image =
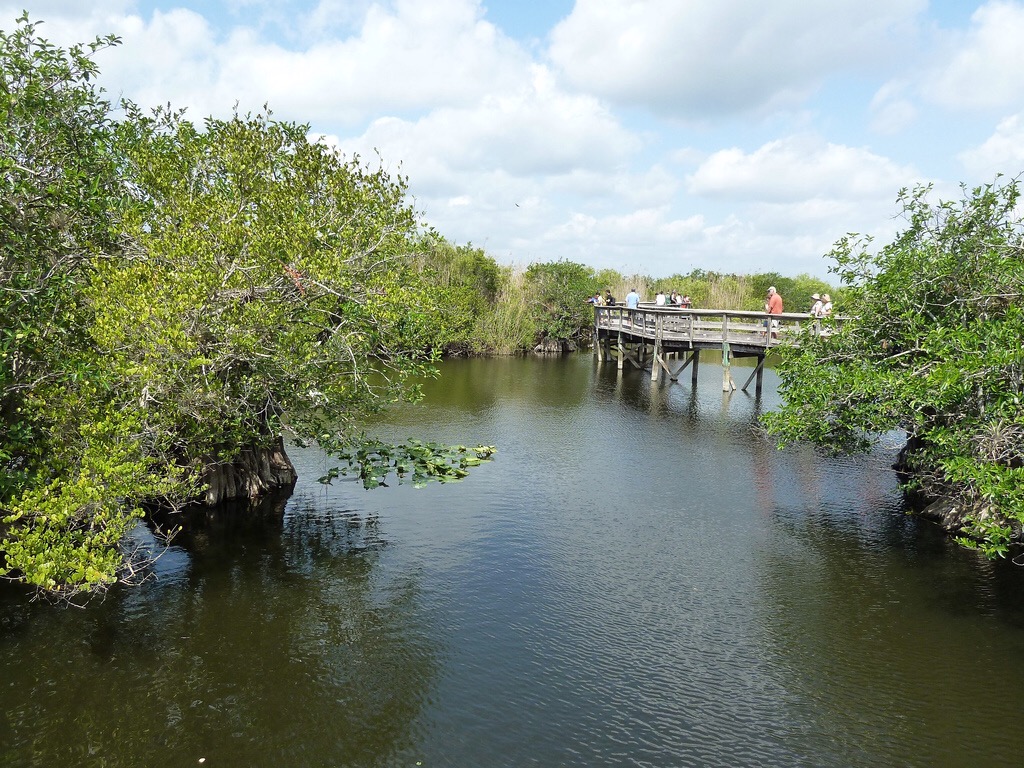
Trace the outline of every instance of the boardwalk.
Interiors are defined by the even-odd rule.
[[[675,382],[684,368],[691,367],[692,384],[696,386],[700,350],[722,351],[723,391],[737,388],[731,377],[731,358],[756,357],[759,361],[742,388],[744,392],[755,377],[757,395],[761,392],[764,358],[771,348],[789,339],[793,341],[802,328],[815,321],[807,313],[788,313],[771,316],[771,334],[765,324],[768,317],[765,313],[721,310],[686,310],[643,304],[637,309],[628,309],[623,306],[595,307],[594,338],[595,353],[600,361],[616,359],[621,370],[627,362],[644,370],[649,360],[653,380],[657,380],[662,370]]]

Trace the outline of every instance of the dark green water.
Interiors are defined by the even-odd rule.
[[[697,393],[685,379],[674,386],[580,358],[454,361],[428,386],[425,404],[403,409],[375,428],[381,435],[495,444],[501,452],[462,484],[364,490],[352,481],[321,488],[324,459],[313,451],[292,451],[303,478],[280,518],[254,522],[223,520],[179,542],[159,561],[155,580],[79,611],[26,603],[13,591],[0,592],[0,766],[256,766],[1016,766],[1022,761],[1019,722],[1024,700],[1024,569],[985,561],[948,543],[933,527],[903,515],[890,470],[891,450],[856,459],[829,460],[803,449],[778,452],[751,431],[759,410],[775,403],[775,380],[769,371],[762,403],[739,392],[723,397],[718,368],[705,362]]]

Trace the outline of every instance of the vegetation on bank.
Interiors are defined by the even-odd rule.
[[[852,236],[842,239],[831,253],[851,318],[826,336],[805,339],[799,348],[784,350],[779,369],[784,406],[765,417],[769,429],[783,441],[809,440],[834,450],[858,450],[889,430],[903,430],[909,438],[901,461],[909,489],[925,502],[940,500],[959,509],[964,543],[982,548],[990,556],[1005,555],[1011,542],[1020,541],[1024,517],[1024,238],[1020,183],[1016,180],[963,190],[963,200],[930,202],[928,187],[903,192],[901,198],[907,228],[889,244],[874,252],[870,239]]]

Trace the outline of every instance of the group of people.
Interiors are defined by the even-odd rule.
[[[587,302],[596,306],[616,306],[616,300],[609,290],[606,290],[605,294],[603,297],[600,292],[596,292],[593,296],[587,299]]]
[[[833,307],[830,295],[826,293],[821,295],[817,293],[813,293],[811,297],[814,303],[809,313],[812,317],[819,318],[829,317],[832,313]],[[774,285],[768,288],[764,309],[767,314],[783,314],[783,299]]]
[[[655,298],[655,305],[661,307],[666,306],[687,309],[692,308],[692,301],[689,295],[685,295],[673,290],[668,298],[662,290],[658,292]],[[608,289],[603,296],[598,292],[586,301],[597,306],[616,306],[616,300]],[[625,307],[634,309],[638,307],[640,302],[640,296],[634,287],[625,298]]]
[[[655,298],[655,305],[660,307],[667,306],[687,309],[692,308],[692,301],[689,295],[685,295],[673,290],[668,298],[663,291],[659,290]],[[821,295],[814,293],[811,297],[814,303],[809,312],[814,318],[823,318],[832,315],[832,301],[830,295],[826,293]],[[771,315],[783,313],[783,299],[775,286],[769,286],[764,307],[766,313]],[[586,302],[598,306],[616,306],[616,300],[608,289],[603,296],[598,291]],[[625,307],[636,309],[641,299],[638,293],[634,287],[627,295],[625,301]],[[777,321],[773,321],[773,325],[777,328]]]
[[[673,290],[667,298],[664,292],[659,290],[655,298],[655,306],[667,306],[686,309],[692,308],[692,301],[689,295],[685,295]]]
[[[832,303],[830,295],[826,293],[822,295],[815,293],[810,297],[815,301],[810,311],[811,315],[816,318],[822,318],[830,316],[832,312]]]
[[[819,319],[831,316],[833,307],[830,294],[823,294],[813,293],[811,297],[814,303],[809,313],[812,317]],[[769,315],[780,315],[784,312],[782,296],[774,286],[769,286],[764,306],[765,312]],[[765,331],[761,334],[766,335],[770,327],[772,338],[778,338],[779,319],[764,320]]]

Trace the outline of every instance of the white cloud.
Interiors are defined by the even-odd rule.
[[[871,118],[870,128],[876,133],[893,135],[901,132],[911,125],[918,115],[918,110],[911,98],[907,95],[908,85],[905,81],[894,81],[884,85],[877,91],[870,104]]]
[[[724,149],[714,153],[687,179],[690,194],[743,201],[776,202],[828,199],[855,200],[891,199],[899,188],[913,182],[918,175],[912,168],[899,165],[866,149],[827,143],[816,137],[802,136],[771,141],[749,154],[737,148]]]
[[[136,5],[135,0],[79,0],[73,3],[66,0],[34,0],[30,4],[24,0],[17,0],[13,2],[0,2],[0,20],[13,19],[19,16],[23,10],[27,9],[31,20],[35,22],[41,21],[47,24],[41,30],[50,31],[49,20],[64,20],[77,22],[80,28],[89,27],[97,22],[125,15],[133,11]],[[65,44],[84,41],[78,36],[61,42]]]
[[[536,175],[556,176],[584,169],[607,172],[626,162],[640,144],[594,97],[567,94],[557,89],[545,68],[536,65],[529,69],[530,78],[514,89],[485,96],[477,104],[462,108],[438,108],[414,121],[391,117],[375,120],[361,137],[338,141],[343,152],[365,154],[375,147],[386,157],[407,158],[406,171],[414,174],[421,188],[430,188],[435,182],[444,186],[453,176],[464,174],[478,175],[499,171],[511,179]]]
[[[896,33],[926,8],[925,0],[832,0],[826,3],[808,3],[803,0],[777,0],[755,3],[744,0],[648,0],[642,4],[632,0],[578,0],[572,14],[553,30],[550,56],[571,83],[617,102],[645,106],[655,111],[699,120],[711,115],[757,110],[774,105],[794,105],[819,86],[825,75],[842,70],[868,71],[893,58],[900,43]]]
[[[114,94],[124,92],[145,107],[169,102],[189,109],[191,115],[224,114],[237,102],[242,110],[258,110],[266,103],[282,118],[354,125],[380,114],[404,114],[442,107],[468,106],[491,93],[515,89],[530,66],[529,56],[485,19],[478,0],[398,0],[388,6],[372,5],[350,36],[321,35],[289,48],[271,40],[262,28],[262,17],[245,17],[250,26],[236,26],[221,33],[207,18],[189,10],[155,11],[149,19],[125,12],[130,4],[122,4],[120,14],[98,8],[54,15],[44,28],[48,38],[66,44],[111,31],[125,39],[122,49],[103,57],[104,83]],[[327,5],[293,22],[300,27],[332,12]]]
[[[1020,44],[1024,36],[1024,4],[1005,0],[994,0],[978,8],[972,17],[970,30],[961,36],[955,49],[946,61],[925,79],[922,87],[926,97],[941,105],[965,109],[992,107],[1006,107],[1017,108],[1024,103],[1024,47]]]
[[[359,27],[367,14],[374,4],[374,0],[320,0],[315,8],[307,15],[299,16],[298,21],[300,34],[307,39],[320,39],[346,35]],[[280,5],[277,0],[273,0],[273,5]]]
[[[994,133],[981,145],[964,151],[957,157],[973,179],[981,181],[991,181],[998,172],[1011,177],[1024,173],[1024,112],[1008,117],[999,123]]]
[[[142,12],[129,0],[43,1],[44,34],[63,45],[112,31],[124,37],[123,47],[101,54],[102,84],[144,105],[188,106],[191,118],[269,104],[277,117],[311,123],[311,132],[376,164],[375,148],[388,170],[409,176],[410,193],[430,224],[456,242],[474,242],[505,262],[570,258],[593,266],[663,275],[696,267],[726,271],[808,271],[825,276],[822,254],[845,232],[891,233],[897,191],[922,175],[899,152],[926,166],[930,177],[956,157],[976,171],[1020,161],[1023,114],[996,127],[935,119],[922,102],[958,89],[985,89],[984,78],[1002,77],[984,98],[1010,99],[1021,70],[998,25],[1013,31],[1023,3],[992,2],[980,9],[965,32],[919,33],[937,17],[924,14],[926,0],[835,0],[815,4],[800,0],[577,0],[573,14],[551,34],[549,51],[514,41],[487,20],[485,0],[226,0],[186,11],[173,0],[148,0],[161,10]],[[951,138],[992,134],[988,141],[966,151]],[[1004,73],[990,72],[982,59],[989,45]],[[13,19],[21,9],[0,0],[0,18]],[[878,144],[870,147],[860,133],[869,119]],[[912,148],[898,138],[913,123]],[[1021,111],[1024,105],[999,110],[1004,115]]]

